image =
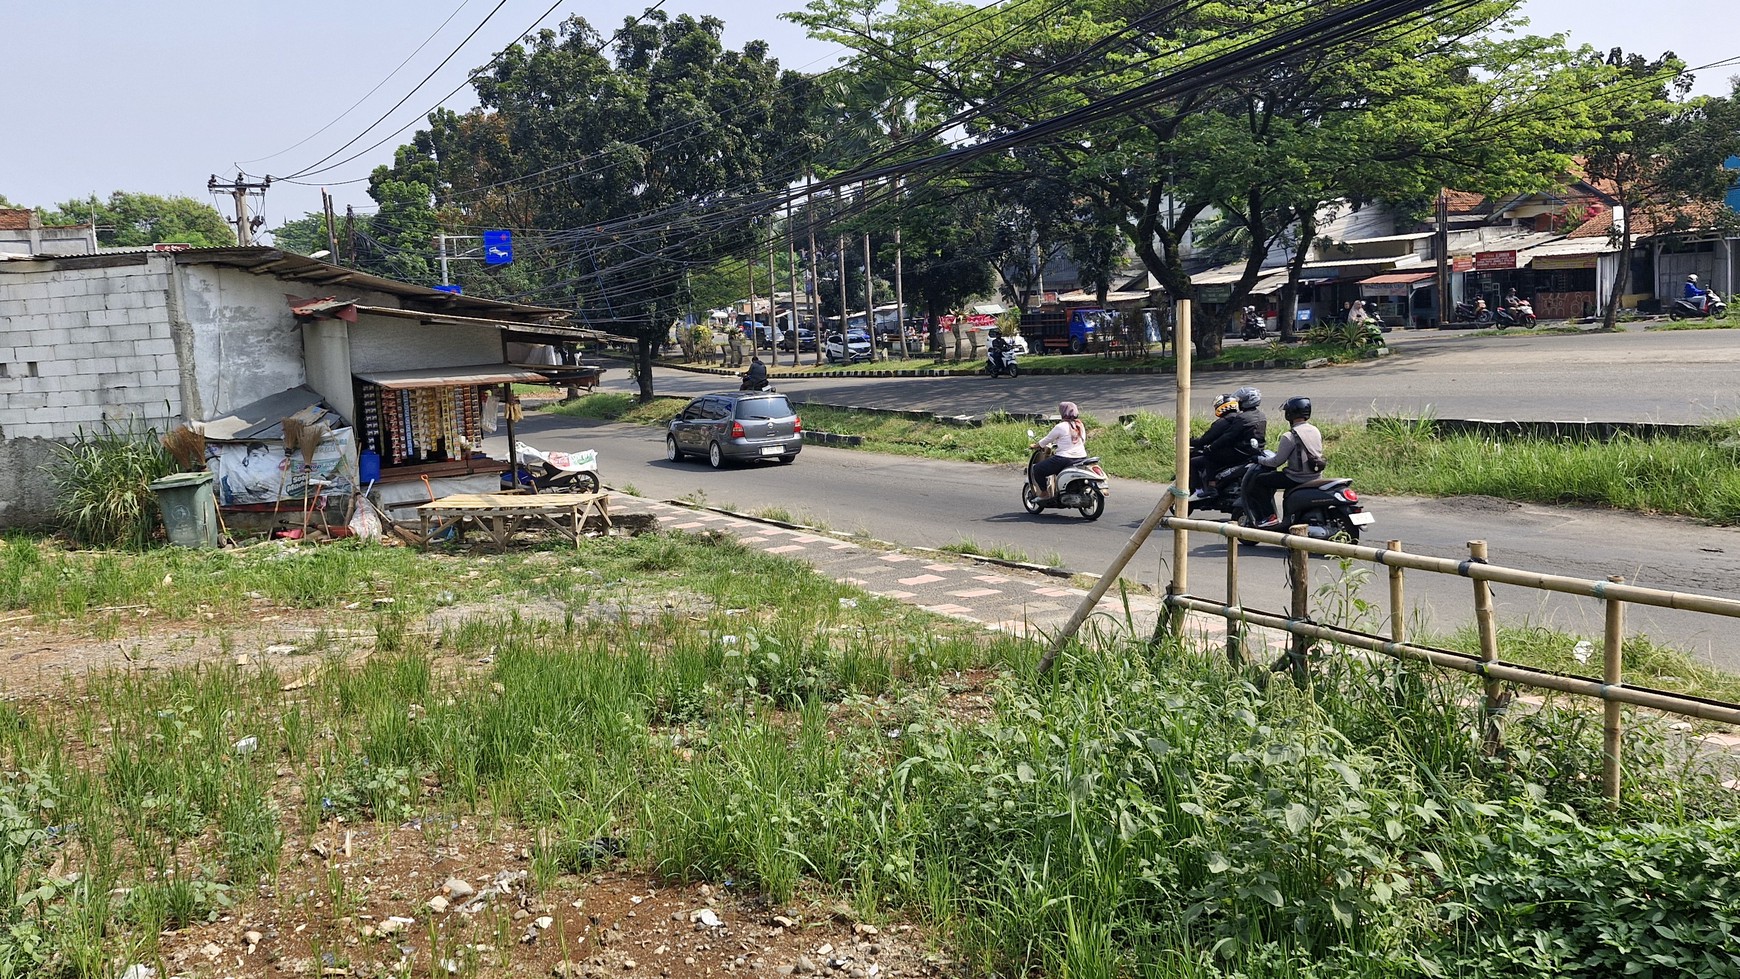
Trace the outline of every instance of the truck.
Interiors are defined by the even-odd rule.
[[[1112,332],[1117,313],[1095,307],[1068,308],[1043,310],[1022,314],[1020,332],[1033,350],[1045,352],[1085,352],[1096,335]]]

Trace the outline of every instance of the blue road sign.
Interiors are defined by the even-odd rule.
[[[499,265],[511,263],[513,259],[513,249],[510,230],[494,230],[484,232],[482,237],[485,251],[485,261],[487,265]]]
[[[439,291],[449,293],[458,294],[462,294],[462,287],[458,284],[439,284],[433,287]]]

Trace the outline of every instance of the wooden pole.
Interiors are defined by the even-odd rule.
[[[1188,419],[1189,359],[1181,357],[1178,378],[1179,417],[1183,420],[1175,441],[1175,460],[1178,464],[1179,482],[1170,489],[1170,495],[1157,503],[1053,640],[1038,666],[1040,675],[1048,672],[1062,648],[1076,633],[1114,581],[1171,509],[1179,518],[1188,513]],[[1181,556],[1188,545],[1186,532],[1175,537],[1174,578],[1168,589],[1168,597],[1183,597],[1186,580]],[[1168,605],[1157,624],[1156,639],[1163,623],[1176,616],[1178,627],[1182,625],[1183,607]],[[1190,324],[1189,300],[1180,301],[1180,331],[1188,340]]]
[[[1477,630],[1482,660],[1488,664],[1497,663],[1499,656],[1496,624],[1490,582],[1477,579],[1473,583]],[[1498,716],[1504,705],[1502,683],[1489,676],[1484,683],[1484,709],[1486,746],[1489,752],[1495,752],[1502,746],[1498,725]],[[1488,554],[1487,543],[1483,540],[1474,540],[1467,543],[1472,563],[1486,564]]]
[[[1289,541],[1288,564],[1288,582],[1290,590],[1290,618],[1302,622],[1309,620],[1309,565],[1310,553],[1302,547],[1294,547]],[[1288,653],[1282,663],[1291,669],[1295,683],[1303,687],[1308,677],[1308,658],[1310,647],[1310,637],[1295,632],[1291,639]],[[1308,539],[1309,527],[1301,524],[1289,527],[1289,536]]]
[[[1395,642],[1405,642],[1407,637],[1406,620],[1406,609],[1404,597],[1404,568],[1391,564],[1388,568],[1389,585],[1390,623],[1390,635]],[[1400,552],[1402,548],[1402,541],[1395,539],[1387,541],[1386,550],[1392,552]]]
[[[1226,568],[1226,587],[1228,608],[1226,650],[1229,661],[1236,666],[1242,666],[1247,662],[1244,650],[1245,625],[1232,611],[1241,607],[1239,580],[1239,541],[1232,540],[1227,543]]]
[[[1608,699],[1604,704],[1603,747],[1603,796],[1611,806],[1618,806],[1621,794],[1621,764],[1623,728],[1622,703]],[[1605,604],[1604,655],[1604,684],[1609,688],[1623,687],[1623,674],[1624,602],[1610,598]],[[1622,576],[1610,576],[1608,580],[1614,583],[1624,583]]]
[[[1173,517],[1188,518],[1188,498],[1190,494],[1190,402],[1192,382],[1192,303],[1188,299],[1177,303],[1178,332],[1176,367],[1174,461],[1175,467],[1172,503]],[[1173,576],[1167,590],[1168,595],[1188,595],[1188,530],[1175,530],[1173,536]],[[1175,635],[1181,631],[1184,609],[1172,608],[1168,620],[1168,625]]]

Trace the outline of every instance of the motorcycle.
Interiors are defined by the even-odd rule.
[[[1519,300],[1512,306],[1500,306],[1497,310],[1495,316],[1496,324],[1500,330],[1512,326],[1521,326],[1532,329],[1537,325],[1537,318],[1530,302],[1526,300]]]
[[[1043,446],[1034,449],[1028,461],[1022,494],[1023,507],[1028,513],[1037,514],[1049,508],[1078,510],[1085,520],[1096,520],[1103,514],[1109,479],[1099,464],[1099,457],[1088,457],[1075,462],[1054,476],[1058,490],[1055,496],[1041,497],[1035,489],[1034,467],[1053,455],[1053,450]],[[1033,433],[1029,430],[1029,439],[1034,438]]]
[[[764,379],[758,384],[752,384],[747,377],[740,384],[739,391],[751,391],[771,393],[776,393],[776,388],[769,379]]]
[[[1454,306],[1453,321],[1458,323],[1469,322],[1483,325],[1493,322],[1493,313],[1482,300],[1458,302]]]
[[[1188,513],[1193,514],[1200,509],[1224,512],[1230,518],[1235,518],[1244,512],[1242,485],[1243,474],[1249,463],[1241,463],[1213,473],[1213,484],[1210,496],[1191,499],[1188,504]],[[1192,454],[1191,464],[1193,473],[1199,470],[1199,455]]]
[[[1006,374],[1012,378],[1018,377],[1020,370],[1016,351],[1013,345],[1005,344],[1001,350],[994,346],[988,350],[984,369],[986,374],[994,379]]]
[[[1678,321],[1689,318],[1721,318],[1726,314],[1727,305],[1717,293],[1708,292],[1699,300],[1683,298],[1675,301],[1674,305],[1667,310],[1670,320]]]
[[[1285,488],[1280,510],[1282,532],[1296,525],[1306,525],[1308,536],[1314,539],[1334,540],[1358,544],[1361,528],[1375,523],[1375,516],[1364,509],[1351,485],[1351,478],[1320,478]],[[1239,526],[1256,527],[1258,520],[1249,503],[1262,492],[1253,485],[1254,478],[1264,470],[1254,462],[1246,468],[1239,488],[1241,511],[1235,516]]]
[[[597,470],[597,450],[585,450],[572,454],[558,451],[544,452],[522,442],[515,442],[516,461],[515,474],[504,473],[500,480],[504,489],[517,488],[539,492],[584,493],[597,493],[601,485]]]

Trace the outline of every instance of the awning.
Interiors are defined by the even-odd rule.
[[[968,311],[973,314],[982,315],[997,316],[1008,312],[1007,307],[996,303],[975,304]]]
[[[363,373],[355,374],[359,380],[389,389],[405,389],[483,385],[505,383],[543,383],[547,380],[543,374],[504,363],[500,364]]]
[[[1363,287],[1368,286],[1407,286],[1426,285],[1435,277],[1436,273],[1431,271],[1423,272],[1395,272],[1382,274],[1361,280],[1359,284]]]

